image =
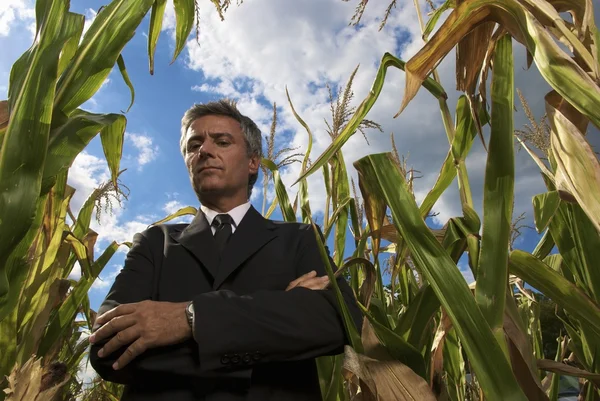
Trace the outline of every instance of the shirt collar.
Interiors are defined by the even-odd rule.
[[[251,206],[251,204],[249,201],[236,207],[227,212],[232,218],[234,223],[235,227],[239,226],[241,221]],[[214,219],[217,215],[221,213],[215,211],[201,204],[201,209],[205,215],[210,227]]]

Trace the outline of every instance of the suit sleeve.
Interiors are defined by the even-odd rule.
[[[97,354],[104,344],[111,339],[106,339],[105,341],[91,345],[89,355],[90,364],[102,378],[109,381],[124,384],[129,384],[139,379],[147,379],[155,375],[162,376],[169,374],[185,375],[190,374],[197,368],[197,359],[194,342],[180,344],[148,350],[123,368],[115,371],[111,366],[127,348],[127,345],[107,357],[99,358]],[[152,299],[155,271],[155,265],[149,243],[149,238],[154,234],[163,235],[159,228],[152,228],[142,234],[136,234],[133,239],[131,248],[127,255],[123,268],[116,278],[105,299],[98,310],[99,315],[121,304],[133,303]],[[95,323],[91,332],[98,330],[100,326]]]
[[[193,301],[196,315],[195,322],[195,338],[198,343],[201,371],[224,371],[248,368],[261,363],[303,360],[326,355],[334,355],[342,353],[345,344],[349,344],[337,299],[333,289],[313,290],[302,287],[297,287],[289,291],[259,291],[249,295],[239,296],[229,290],[221,290],[196,296]],[[315,269],[319,277],[326,274],[312,227],[301,228],[301,237],[296,266],[297,277]],[[337,281],[357,330],[361,333],[363,317],[350,286],[341,275]],[[336,268],[330,256],[330,262],[335,272]]]

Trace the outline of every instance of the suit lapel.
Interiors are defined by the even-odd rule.
[[[277,227],[272,222],[266,219],[252,206],[246,214],[236,229],[235,233],[231,237],[224,251],[215,281],[213,285],[214,290],[218,289],[227,278],[246,260],[269,242],[276,237],[275,228]]]
[[[195,256],[207,269],[214,279],[216,278],[219,264],[219,257],[216,248],[216,244],[211,229],[203,212],[199,209],[194,219],[183,231],[170,234],[172,238],[183,246]]]

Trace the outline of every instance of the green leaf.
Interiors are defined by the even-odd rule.
[[[78,48],[85,23],[85,17],[84,15],[68,12],[65,20],[72,19],[73,21],[64,25],[62,30],[73,30],[69,40],[65,44],[60,56],[58,70],[58,76],[62,75]],[[67,37],[70,33],[66,33]]]
[[[82,277],[74,287],[49,323],[48,329],[39,346],[39,355],[44,355],[66,331],[70,327],[77,312],[84,301],[93,283],[119,247],[117,243],[113,241],[105,250],[101,256],[93,263],[90,270],[91,274],[90,277]]]
[[[502,331],[506,289],[508,285],[508,256],[511,231],[514,196],[514,127],[513,120],[514,98],[514,75],[512,45],[512,38],[506,34],[497,42],[493,61],[492,94],[492,122],[485,176],[483,200],[483,227],[476,285],[476,301],[502,347],[505,346],[503,329]]]
[[[323,243],[323,239],[319,230],[312,220],[311,217],[311,223],[322,260],[329,279],[329,284],[332,288],[337,300],[338,306],[342,313],[342,318],[346,333],[351,347],[358,353],[363,353],[363,347],[360,336],[358,332],[355,324],[344,299],[339,287],[329,258],[327,252]]]
[[[175,61],[185,46],[188,37],[194,24],[195,12],[195,0],[173,0],[175,10],[176,22],[176,43],[174,55],[172,60],[172,64]]]
[[[346,234],[348,227],[348,221],[349,217],[347,203],[345,207],[340,208],[342,202],[350,198],[350,194],[348,178],[346,167],[342,152],[338,152],[333,158],[332,175],[333,179],[332,186],[332,203],[334,207],[339,210],[336,217],[335,234],[335,256],[334,261],[338,267],[343,263],[345,251]],[[330,219],[329,224],[333,223]]]
[[[189,207],[184,207],[164,218],[151,224],[151,225],[155,225],[162,224],[179,217],[187,215],[195,216],[198,212],[197,209],[191,206],[187,206]]]
[[[586,322],[594,331],[600,338],[600,307],[578,288],[541,261],[533,257],[532,255],[520,250],[513,250],[510,256],[510,271],[549,297],[556,303],[578,319]]]
[[[290,98],[289,93],[286,86],[286,95],[293,114],[297,120],[306,130],[308,135],[308,145],[302,163],[302,173],[306,170],[311,151],[312,151],[313,139],[312,133],[309,127],[301,117],[297,113]],[[308,188],[307,179],[300,180],[299,188],[300,206],[303,216],[303,223],[308,223],[309,221],[307,214],[310,214],[310,207],[308,195]],[[324,237],[328,238],[328,232]]]
[[[600,236],[586,214],[579,205],[561,201],[556,213],[549,226],[549,230],[563,259],[564,264],[575,278],[575,283],[590,297],[597,303],[600,303],[600,271],[597,267],[597,262],[600,258]]]
[[[347,210],[347,207],[352,198],[348,197],[341,201],[329,220],[328,224],[325,228],[324,233],[325,238],[328,238],[332,228],[337,221],[340,214],[343,210]]]
[[[554,241],[551,234],[550,235],[550,230],[546,230],[532,253],[535,258],[541,259],[545,258],[551,252],[554,247]]]
[[[557,163],[556,179],[561,178],[566,188],[575,198],[597,230],[600,231],[600,163],[594,151],[584,135],[567,117],[559,111],[559,105],[552,100],[555,96],[551,94],[546,97],[546,110],[551,127],[551,143],[552,153]],[[597,93],[600,98],[600,88],[596,88]],[[595,114],[599,114],[597,109]]]
[[[126,119],[124,118],[119,118],[112,124],[108,124],[103,127],[100,133],[101,140],[104,154],[108,164],[109,169],[111,173],[111,179],[115,188],[118,188],[118,177],[121,172],[119,171],[122,154],[124,139],[126,124]]]
[[[52,183],[54,178],[59,174],[65,171],[70,167],[77,156],[99,132],[105,129],[109,131],[119,131],[124,130],[126,124],[126,120],[124,116],[117,114],[95,114],[80,110],[76,110],[62,125],[51,130],[47,154],[45,162],[43,180],[51,183],[43,185],[48,191]]]
[[[153,75],[154,73],[154,58],[157,44],[160,33],[162,29],[162,24],[166,6],[166,0],[156,0],[152,7],[149,29],[148,38],[148,46],[149,66],[150,74]]]
[[[37,14],[39,38],[29,50],[15,64],[11,73],[9,100],[10,119],[3,140],[3,145],[0,151],[0,299],[5,297],[9,291],[7,273],[5,264],[9,256],[27,233],[33,221],[40,190],[52,115],[52,101],[54,97],[59,55],[72,30],[64,28],[63,24],[76,22],[71,18],[64,20],[68,10],[67,0],[57,0],[44,3],[46,7],[37,9],[44,14]]]
[[[435,27],[441,16],[445,11],[451,8],[456,8],[456,0],[446,0],[443,4],[434,11],[431,17],[428,21],[423,32],[422,37],[424,41],[427,41],[429,36]]]
[[[265,158],[262,159],[262,164],[270,170],[272,174],[275,190],[282,213],[285,221],[292,222],[296,222],[296,217],[290,202],[285,186],[281,180],[279,172],[277,167],[274,162]]]
[[[456,126],[455,135],[437,180],[433,187],[428,193],[422,202],[420,208],[422,216],[425,217],[445,190],[450,186],[457,174],[457,168],[460,164],[464,164],[466,157],[472,145],[477,132],[475,127],[466,96],[462,95],[458,100],[456,110]]]
[[[410,367],[415,373],[424,378],[426,378],[425,362],[423,357],[417,349],[403,338],[374,318],[368,310],[363,307],[361,309],[372,325],[375,332],[380,341],[385,347],[386,351],[395,359]]]
[[[596,127],[600,126],[600,89],[584,68],[580,67],[570,54],[562,50],[552,34],[556,32],[546,28],[539,19],[534,16],[528,7],[519,0],[504,0],[500,2],[493,0],[462,0],[432,37],[406,64],[406,76],[404,96],[399,114],[416,95],[424,79],[428,79],[431,72],[461,40],[467,33],[485,22],[496,22],[527,48],[545,81],[580,112],[588,118]],[[478,70],[481,66],[472,66]]]
[[[126,68],[124,60],[122,55],[118,55],[120,56],[117,59],[117,64],[122,77],[126,84],[130,90],[131,95],[131,99],[130,104],[125,112],[126,113],[130,110],[133,105],[135,98],[135,91]]]
[[[131,38],[155,0],[114,0],[99,12],[86,33],[75,55],[59,81],[54,102],[55,110],[60,110],[63,114],[68,116],[78,107],[93,96],[100,88],[114,66],[125,45]]]
[[[434,292],[433,288],[429,285],[425,284],[419,290],[404,313],[400,315],[398,325],[395,330],[396,333],[405,339],[416,348],[420,348],[423,337],[432,334],[425,331],[428,325],[440,307],[440,303]]]
[[[560,198],[557,191],[551,191],[546,193],[540,194],[533,197],[534,221],[538,233],[540,233],[546,229],[559,206]]]
[[[513,374],[510,366],[481,311],[477,306],[471,292],[458,268],[426,225],[401,173],[389,154],[376,154],[367,156],[354,163],[361,177],[375,195],[384,198],[391,210],[394,224],[409,248],[411,257],[433,289],[441,304],[447,312],[464,347],[474,372],[487,400],[526,400]]]
[[[356,131],[359,125],[365,118],[377,99],[383,88],[388,67],[394,67],[404,71],[406,63],[389,53],[385,53],[382,59],[374,82],[371,90],[367,96],[358,107],[343,130],[339,135],[332,143],[319,157],[297,180],[294,184],[308,177],[326,164],[342,147],[346,142]],[[423,81],[423,85],[435,98],[446,98],[447,96],[443,88],[433,78],[428,78]]]

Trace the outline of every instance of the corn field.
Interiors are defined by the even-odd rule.
[[[600,400],[600,266],[600,163],[586,136],[590,124],[600,129],[600,40],[591,0],[447,0],[424,19],[419,2],[414,0],[425,45],[406,62],[389,53],[383,54],[370,91],[355,109],[349,106],[353,74],[344,93],[332,100],[331,145],[319,155],[311,155],[313,132],[293,107],[293,93],[288,93],[289,107],[309,139],[306,151],[277,160],[282,154],[267,153],[262,163],[263,174],[275,188],[276,200],[262,212],[269,217],[278,207],[285,220],[313,223],[306,178],[322,173],[327,196],[323,233],[332,240],[337,272],[330,266],[328,276],[346,274],[366,318],[362,333],[357,332],[346,310],[343,315],[350,344],[342,355],[317,359],[323,400],[530,400],[558,400],[560,376],[578,377],[581,401]],[[116,64],[134,96],[121,52],[149,13],[148,55],[151,74],[167,0],[113,0],[104,7],[83,36],[84,16],[71,12],[69,0],[36,0],[36,40],[12,67],[7,100],[0,102],[0,357],[1,399],[9,401],[60,400],[118,400],[123,388],[99,379],[86,389],[77,374],[89,346],[86,336],[95,318],[87,292],[122,243],[113,242],[97,256],[94,251],[97,235],[90,227],[91,219],[106,197],[126,198],[126,188],[119,179],[126,120],[124,114],[94,114],[79,107],[94,96]],[[350,180],[343,154],[344,144],[359,131],[381,128],[366,118],[382,90],[388,68],[401,69],[406,77],[405,92],[398,102],[399,116],[420,89],[436,99],[447,138],[447,155],[434,185],[419,204],[414,197],[414,175],[391,145],[389,152],[365,156],[352,164],[358,174],[358,189]],[[532,198],[535,227],[542,239],[532,253],[512,248],[516,143],[526,150],[538,167],[548,190]],[[545,97],[546,123],[532,121],[528,132],[514,125],[515,97],[513,44],[521,43],[527,50],[529,65],[534,64],[552,89]],[[69,205],[75,190],[66,183],[73,160],[99,134],[112,178],[92,194],[75,217]],[[531,287],[552,300],[564,327],[554,360],[544,358],[537,293]],[[465,160],[475,141],[483,141],[487,151],[482,216],[476,213]],[[440,230],[428,226],[426,217],[455,179],[458,183],[462,215],[450,218]],[[178,57],[197,22],[197,3],[190,0],[174,2],[177,26],[173,61]],[[456,87],[464,94],[451,106],[435,68],[456,48]],[[303,164],[295,198],[289,196],[279,171],[294,160]],[[468,286],[456,264],[465,257],[476,281]],[[191,205],[156,223],[197,213]],[[222,19],[231,1],[212,1]],[[352,257],[344,259],[346,239],[350,235],[354,242]],[[357,0],[355,24],[370,3]],[[78,281],[68,278],[77,262],[83,274]],[[390,274],[390,285],[384,285],[384,274]],[[341,292],[335,287],[342,308]]]

